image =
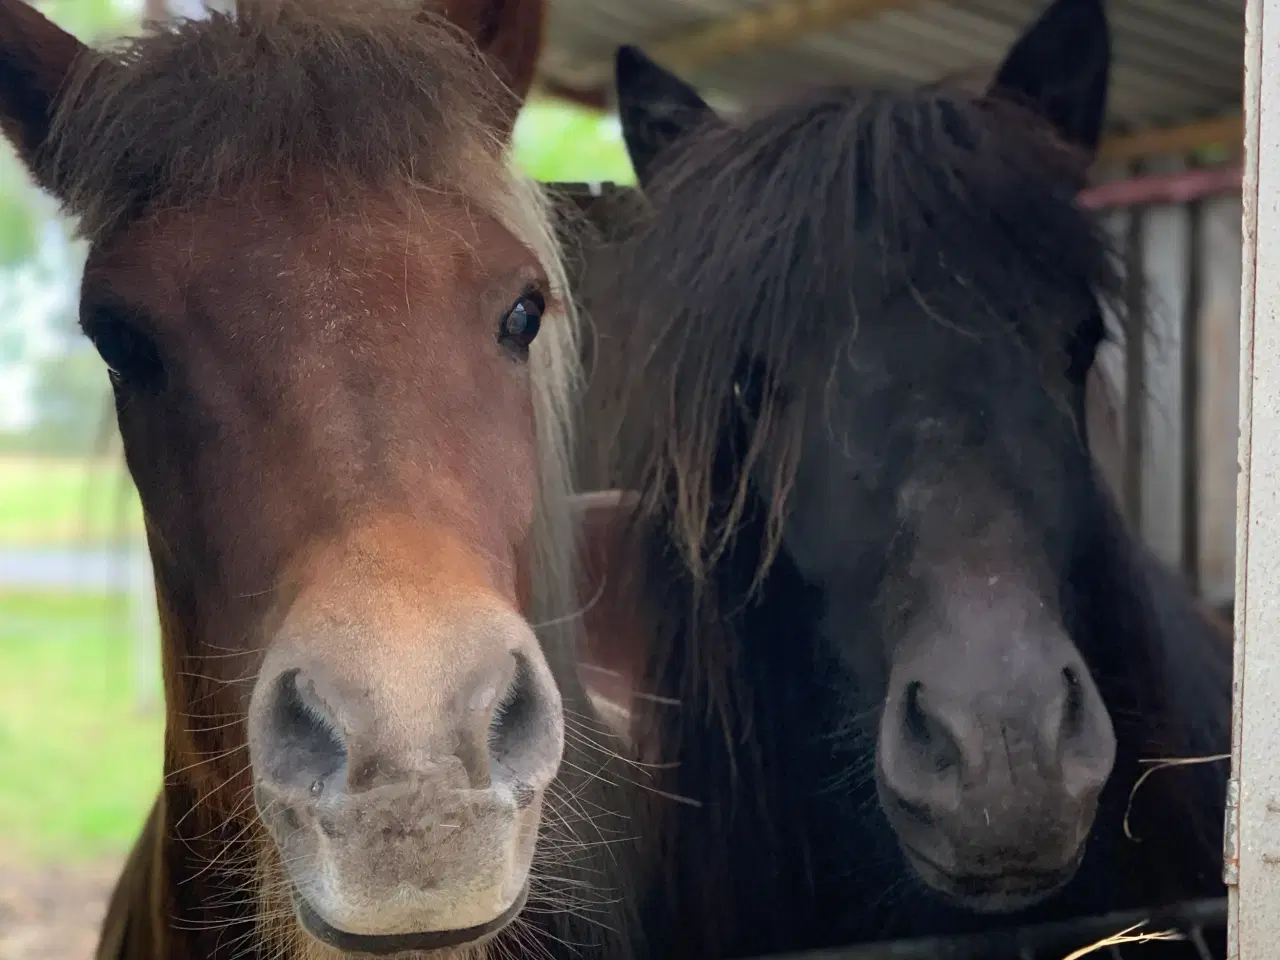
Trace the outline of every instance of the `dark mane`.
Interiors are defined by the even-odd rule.
[[[1121,289],[1109,242],[1095,221],[1073,202],[1080,161],[1031,113],[956,91],[885,92],[838,88],[760,114],[737,127],[708,123],[675,146],[663,161],[653,205],[681,211],[645,224],[639,235],[615,248],[628,273],[626,304],[604,297],[609,309],[623,311],[636,346],[621,369],[598,379],[618,385],[609,405],[622,413],[633,395],[643,396],[653,370],[665,370],[674,386],[666,396],[644,398],[653,415],[635,419],[623,432],[606,427],[628,480],[641,479],[650,504],[675,494],[675,541],[684,546],[691,569],[700,575],[716,559],[743,515],[746,481],[767,437],[797,397],[780,397],[770,384],[756,384],[756,433],[746,443],[742,481],[730,506],[716,514],[708,470],[746,372],[736,368],[743,356],[758,358],[762,367],[792,369],[816,350],[825,352],[814,372],[816,390],[840,355],[830,342],[829,315],[849,312],[850,267],[838,254],[858,249],[869,259],[855,269],[878,283],[873,300],[930,293],[941,317],[946,297],[979,297],[993,309],[971,312],[1001,324],[1013,305],[1025,311],[1038,291],[1089,278],[1094,295],[1109,301]],[[1026,332],[1050,373],[1062,374],[1062,332],[1048,325]],[[775,554],[784,502],[770,504],[769,545],[761,558],[766,567]],[[1040,273],[1002,271],[1002,251],[1014,251]],[[781,462],[777,490],[785,493],[794,463]],[[712,325],[705,317],[734,316],[733,325]],[[870,302],[854,305],[855,314],[875,309]]]
[[[433,185],[490,174],[503,152],[490,128],[498,110],[514,115],[517,105],[459,29],[410,5],[367,4],[354,0],[302,0],[286,3],[240,2],[235,13],[159,25],[115,51],[86,55],[60,100],[51,140],[43,153],[49,184],[89,236],[97,236],[149,211],[227,197],[307,171],[337,194],[351,187],[389,188],[408,183]],[[467,155],[442,155],[443,145],[456,152],[461,142]]]

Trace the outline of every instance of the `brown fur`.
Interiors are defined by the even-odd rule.
[[[541,28],[542,3],[494,0],[480,21],[497,28],[469,36],[434,14],[370,0],[262,0],[205,21],[168,25],[107,55],[83,48],[18,0],[0,0],[0,124],[41,184],[63,202],[91,243],[82,292],[82,325],[115,366],[116,408],[127,459],[143,503],[159,602],[167,712],[164,788],[114,895],[98,955],[103,960],[336,957],[300,931],[287,892],[301,862],[284,863],[255,806],[248,709],[263,663],[293,651],[332,681],[360,684],[347,716],[378,706],[384,758],[416,763],[404,746],[449,734],[452,689],[511,644],[539,671],[554,674],[570,745],[558,779],[508,824],[515,863],[525,856],[543,809],[527,912],[485,949],[455,951],[461,956],[555,953],[567,942],[625,956],[632,936],[613,884],[625,873],[602,843],[623,812],[614,755],[578,681],[567,417],[576,375],[575,317],[563,302],[564,274],[540,194],[507,165],[507,140],[537,49],[510,32]],[[371,835],[340,851],[350,883],[390,870],[476,871],[478,890],[498,889],[480,871],[514,882],[488,831],[473,836],[489,861],[447,855],[467,845],[377,844]],[[529,285],[543,289],[549,308],[526,363],[499,344],[498,322]],[[349,892],[366,910],[387,911],[371,888]],[[537,639],[513,617],[517,610],[540,628]]]
[[[499,76],[515,90],[528,90],[532,85],[540,52],[545,39],[546,13],[543,4],[515,4],[478,0],[442,0],[441,9],[446,19],[460,27],[485,50]]]
[[[488,191],[504,147],[502,139],[519,105],[511,92],[493,81],[487,65],[469,44],[446,42],[458,32],[439,16],[407,6],[346,0],[293,0],[287,3],[247,3],[234,15],[215,13],[207,20],[178,22],[123,44],[118,50],[86,58],[64,93],[51,139],[37,157],[51,191],[65,202],[84,232],[96,237],[152,210],[243,199],[270,184],[285,185],[301,171],[321,180],[330,200],[339,201],[355,185],[367,190],[398,190],[409,184]]]

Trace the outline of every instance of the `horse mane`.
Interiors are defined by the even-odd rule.
[[[59,100],[49,143],[41,158],[46,181],[90,241],[104,242],[146,217],[211,203],[251,203],[257,190],[286,190],[300,177],[332,214],[360,217],[359,195],[382,191],[411,204],[418,190],[458,191],[497,218],[538,257],[552,287],[544,329],[529,351],[539,460],[539,487],[530,543],[530,618],[560,689],[568,721],[581,728],[593,709],[577,673],[578,581],[572,503],[573,405],[579,385],[578,314],[571,298],[549,202],[539,187],[511,165],[504,133],[520,105],[464,34],[442,17],[405,4],[349,0],[241,0],[233,13],[151,25],[148,33],[83,59]],[[588,943],[615,936],[627,943],[625,898],[615,891],[598,903],[600,877],[628,880],[612,851],[578,836],[585,821],[593,832],[607,829],[611,816],[625,816],[624,791],[600,772],[621,761],[607,746],[603,726],[568,740],[571,755],[547,798],[553,840],[539,846],[531,901],[569,908],[557,923],[573,924],[573,939]],[[99,957],[145,957],[166,935],[169,913],[161,902],[167,798],[162,794],[127,864],[107,917]],[[266,915],[255,935],[286,952],[320,948],[298,942],[273,872],[256,876]],[[259,830],[234,828],[229,843],[271,846]],[[608,808],[582,813],[584,788],[606,796]],[[577,914],[604,908],[615,927]],[[539,936],[521,919],[514,935],[528,941]],[[178,651],[166,651],[166,668],[179,676]],[[218,837],[218,823],[210,822],[208,837]]]
[[[1127,833],[1130,821],[1135,842],[1141,843],[1144,833],[1187,834],[1204,861],[1213,862],[1216,883],[1220,862],[1227,769],[1223,756],[1229,751],[1232,685],[1232,626],[1198,598],[1180,576],[1161,563],[1129,529],[1109,493],[1104,491],[1105,561],[1092,572],[1099,578],[1085,588],[1091,593],[1117,583],[1130,584],[1132,588],[1105,593],[1117,602],[1097,618],[1108,633],[1095,647],[1131,650],[1135,640],[1141,651],[1122,660],[1123,674],[1099,678],[1104,690],[1113,683],[1129,695],[1112,717],[1119,731],[1127,727],[1142,747],[1145,764],[1175,760],[1174,768],[1158,772],[1161,781],[1124,798]],[[1189,880],[1178,876],[1171,885]],[[1176,761],[1191,762],[1178,768]]]

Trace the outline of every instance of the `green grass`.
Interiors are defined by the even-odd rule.
[[[40,859],[76,860],[126,851],[148,811],[160,781],[163,714],[141,716],[135,711],[132,643],[124,597],[15,593],[0,593],[0,848]]]
[[[0,461],[0,547],[12,546],[99,544],[112,541],[140,529],[141,514],[136,495],[120,461],[29,457],[2,457]]]

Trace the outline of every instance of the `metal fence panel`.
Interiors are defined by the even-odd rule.
[[[1215,899],[1179,904],[1162,910],[1120,913],[960,937],[904,940],[760,957],[755,960],[1011,960],[1059,960],[1069,952],[1114,936],[1121,931],[1141,925],[1143,932],[1173,931],[1194,946],[1200,960],[1216,960],[1205,941],[1204,930],[1221,930],[1226,914],[1226,900]],[[1089,959],[1114,960],[1132,957],[1137,960],[1151,952],[1152,960],[1161,956],[1158,946],[1131,945],[1125,953],[1120,947],[1102,948]]]

